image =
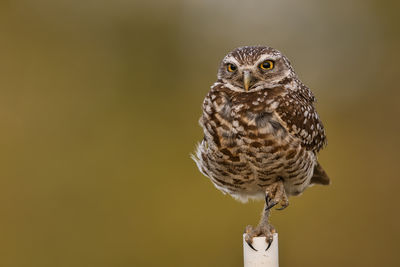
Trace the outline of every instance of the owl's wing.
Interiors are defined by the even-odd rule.
[[[314,104],[315,99],[310,90],[306,87],[303,84],[300,90],[282,96],[279,100],[279,105],[276,110],[276,113],[287,126],[287,130],[301,140],[302,144],[307,150],[311,150],[317,152],[325,146],[327,142],[324,127],[315,109]]]
[[[317,162],[314,167],[313,175],[310,182],[312,184],[329,185],[330,183],[330,179],[327,174],[321,166],[319,162]]]

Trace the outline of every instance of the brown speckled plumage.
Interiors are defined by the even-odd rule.
[[[204,138],[198,147],[194,158],[201,172],[211,180],[218,189],[244,202],[249,198],[265,197],[267,193],[273,200],[276,192],[269,192],[274,184],[283,184],[284,191],[280,197],[276,197],[277,202],[287,201],[286,196],[298,195],[313,183],[328,184],[329,179],[318,163],[316,154],[326,143],[325,131],[314,106],[315,99],[311,91],[299,80],[287,58],[278,51],[269,47],[242,47],[236,49],[227,55],[222,62],[218,72],[218,79],[205,98],[203,104],[203,113],[200,119],[200,124],[204,131]],[[273,68],[264,71],[259,65],[266,61],[273,62]],[[236,70],[231,72],[226,67],[233,63]],[[258,233],[253,233],[251,237],[266,233],[259,229]],[[245,71],[250,78],[245,82]]]

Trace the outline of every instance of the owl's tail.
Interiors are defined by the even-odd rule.
[[[317,161],[317,163],[314,168],[314,172],[310,182],[312,184],[328,185],[330,184],[330,180],[328,176],[319,163]]]

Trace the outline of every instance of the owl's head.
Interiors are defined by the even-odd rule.
[[[262,46],[246,46],[237,48],[225,56],[221,63],[218,73],[218,80],[231,90],[243,92],[253,91],[270,88],[282,83],[284,79],[296,77],[296,75],[288,59],[279,51],[270,47]]]

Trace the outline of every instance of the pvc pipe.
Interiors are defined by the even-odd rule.
[[[265,237],[254,237],[252,245],[257,251],[253,250],[247,243],[245,240],[245,233],[243,236],[244,263],[244,267],[279,267],[278,246],[278,235],[276,232],[273,236],[273,241],[269,249],[266,252],[267,244]]]

